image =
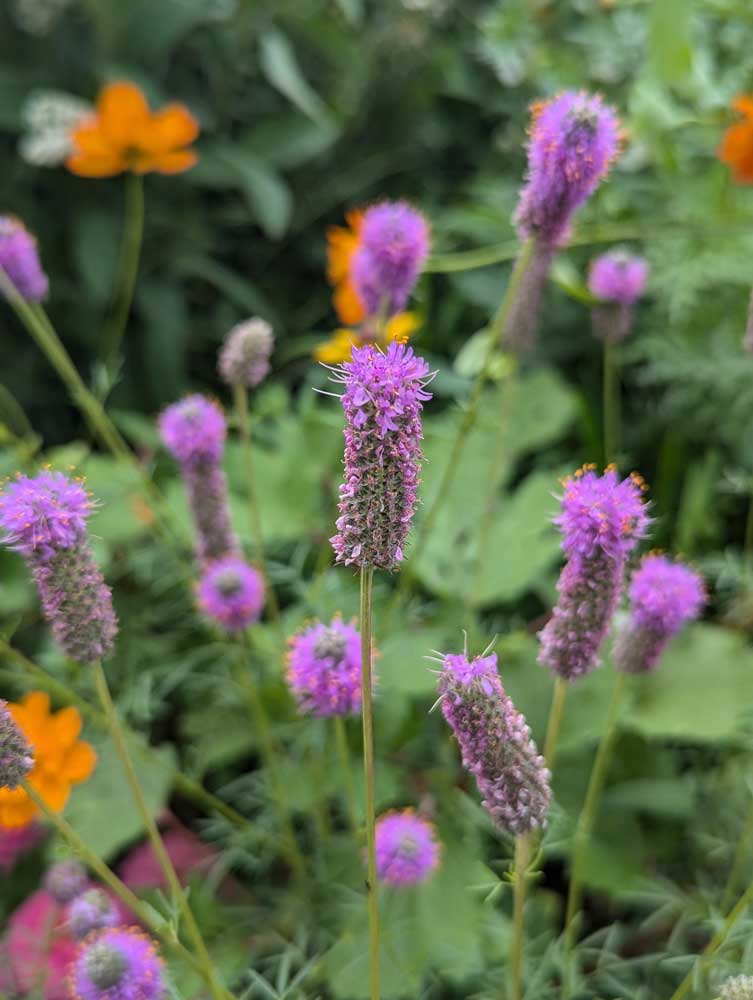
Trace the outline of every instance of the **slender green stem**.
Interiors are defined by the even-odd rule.
[[[372,600],[373,568],[362,566],[360,574],[360,611],[363,720],[363,732],[366,830],[367,838],[367,884],[370,939],[370,1000],[380,1000],[379,975],[379,937],[375,829],[375,782],[374,737],[372,694]]]
[[[570,881],[565,921],[564,942],[564,957],[566,965],[565,986],[565,997],[572,991],[573,960],[572,954],[575,942],[576,918],[581,906],[583,868],[594,824],[596,819],[599,801],[606,779],[617,730],[616,726],[625,686],[625,674],[617,672],[601,738],[591,772],[585,799],[578,821],[574,839]]]
[[[143,176],[129,172],[125,178],[124,224],[118,275],[116,280],[112,311],[102,335],[102,343],[105,363],[108,371],[112,372],[118,361],[120,346],[127,324],[136,286],[142,242],[144,222],[144,191]]]
[[[264,555],[263,532],[255,480],[247,391],[244,386],[236,385],[234,389],[234,400],[236,420],[242,444],[246,481],[250,532],[254,548],[254,559],[265,581],[266,602],[273,620],[279,624],[280,610],[275,592],[271,585]]]
[[[544,747],[544,755],[548,769],[552,771],[555,760],[560,729],[563,716],[568,684],[563,678],[557,676],[554,685]]]
[[[527,872],[530,851],[529,838],[527,834],[516,836],[515,847],[514,878],[513,930],[510,957],[511,1000],[521,1000],[522,993],[523,948],[524,940],[524,912],[527,883]]]
[[[753,482],[751,485],[751,494],[749,499],[744,540],[744,555],[745,561],[749,569],[753,568]]]
[[[721,908],[724,913],[730,904],[738,883],[747,858],[749,857],[753,840],[753,806],[751,806],[743,826],[742,832],[738,839],[733,857],[733,861],[722,898]]]
[[[24,789],[53,827],[60,833],[71,849],[124,904],[135,914],[139,921],[161,939],[166,946],[206,979],[206,971],[198,960],[181,944],[171,924],[164,920],[159,923],[155,918],[156,912],[153,908],[145,906],[142,902],[115,874],[99,857],[61,815],[51,810],[33,786],[24,780],[23,785]],[[224,1000],[232,999],[232,995],[223,990]]]
[[[619,369],[619,345],[605,338],[603,349],[603,436],[604,461],[605,465],[616,462],[620,451],[621,421],[621,411]]]
[[[340,716],[335,716],[334,726],[337,748],[345,789],[350,820],[354,834],[358,831],[360,825],[355,786],[350,760],[350,756],[344,719]]]
[[[184,795],[210,811],[218,813],[239,828],[249,828],[251,824],[246,818],[206,789],[195,780],[166,764],[164,758],[158,754],[134,731],[124,727],[127,734],[131,739],[139,741],[138,750],[149,760],[170,775],[171,780]],[[6,642],[0,637],[0,655],[4,655],[19,665],[62,703],[75,705],[82,714],[104,730],[108,729],[107,721],[104,713],[93,704],[70,687]]]
[[[725,919],[722,925],[706,946],[700,956],[699,955],[678,987],[669,1000],[682,1000],[687,994],[693,985],[697,968],[702,967],[703,963],[715,954],[724,943],[738,920],[753,902],[753,883],[751,883]]]
[[[135,804],[140,815],[156,858],[172,895],[178,904],[200,964],[206,972],[206,978],[215,1000],[223,1000],[224,990],[218,978],[197,923],[164,844],[153,816],[145,800],[110,693],[105,674],[101,662],[97,661],[93,667],[96,687],[116,751],[119,757]]]

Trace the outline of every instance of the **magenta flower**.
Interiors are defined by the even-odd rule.
[[[221,467],[227,428],[222,410],[214,401],[195,393],[165,408],[159,419],[160,434],[165,445],[179,464],[195,525],[197,554],[200,561],[215,560],[238,552],[238,543],[230,522],[226,479]]]
[[[342,401],[346,419],[345,436],[345,480],[340,490],[338,533],[331,539],[337,562],[360,567],[369,566],[392,570],[403,560],[403,549],[416,506],[420,467],[422,430],[421,419],[422,404],[432,396],[424,388],[431,379],[427,364],[403,344],[392,342],[384,354],[372,346],[354,348],[350,361],[335,369],[335,380],[343,383],[345,390]]]
[[[523,715],[517,711],[504,690],[498,673],[496,654],[484,655],[469,660],[465,654],[446,654],[441,661],[443,665],[438,682],[442,710],[458,741],[464,766],[474,776],[483,800],[482,804],[500,829],[519,835],[544,826],[551,800],[550,775],[543,758],[539,753]]]
[[[0,989],[5,989],[11,997],[42,997],[46,1000],[69,1000],[70,993],[67,987],[69,973],[77,951],[77,944],[69,934],[64,919],[64,908],[45,891],[38,890],[27,897],[9,917],[4,949],[0,942]]]
[[[627,673],[645,673],[655,668],[670,639],[687,623],[698,617],[705,603],[706,597],[702,578],[690,568],[659,554],[648,554],[633,575],[629,590],[631,604],[629,620],[616,639],[613,654],[616,668]]]
[[[365,212],[360,229],[359,244],[352,261],[352,279],[356,292],[368,315],[373,316],[382,313],[388,317],[403,310],[416,283],[429,252],[429,225],[419,212],[403,201],[394,202],[386,201],[372,206]]]
[[[561,245],[568,237],[571,220],[575,212],[592,194],[619,153],[619,123],[615,110],[603,103],[601,97],[581,92],[565,92],[550,100],[534,105],[528,150],[528,170],[526,183],[521,193],[515,219],[521,239],[532,237],[551,246]]]
[[[44,879],[44,888],[57,903],[65,904],[70,902],[86,890],[89,885],[86,870],[77,860],[69,859],[55,864],[48,869]]]
[[[210,564],[205,569],[198,587],[198,604],[205,615],[229,631],[237,631],[245,628],[259,619],[264,603],[264,584],[261,574],[239,557],[231,555]]]
[[[120,928],[101,931],[84,942],[74,964],[72,972],[72,992],[75,1000],[159,1000],[165,993],[163,964],[152,942],[137,928]]]
[[[117,908],[105,892],[97,888],[92,888],[75,897],[69,906],[67,917],[71,932],[77,940],[82,940],[94,931],[117,926],[120,922],[121,918]]]
[[[568,559],[558,582],[559,599],[551,618],[539,635],[540,644],[539,661],[563,679],[572,680],[591,672],[598,664],[599,649],[610,627],[622,589],[627,556],[646,533],[649,520],[643,496],[645,485],[636,474],[620,481],[615,468],[609,467],[601,477],[590,467],[585,467],[565,481],[560,514],[553,520],[563,533],[562,547]]]
[[[32,821],[25,826],[10,828],[0,827],[0,873],[8,873],[13,870],[19,858],[33,849],[44,839],[45,833],[43,826],[39,823]]]
[[[262,319],[255,317],[242,322],[231,329],[220,352],[218,367],[220,375],[227,385],[254,388],[262,382],[270,370],[270,358],[274,345],[274,337],[271,326]]]
[[[334,617],[329,626],[317,621],[289,640],[290,647],[287,665],[288,682],[302,712],[319,717],[340,716],[360,713],[362,698],[360,632],[351,624],[346,624],[338,617]]]
[[[33,751],[26,738],[8,710],[6,702],[0,699],[0,788],[16,789],[33,767]]]
[[[596,297],[605,301],[631,306],[643,295],[648,280],[649,266],[645,258],[618,249],[607,252],[597,257],[592,261],[589,272],[588,285],[590,292]]]
[[[433,824],[415,813],[411,808],[400,811],[390,811],[376,820],[376,865],[379,880],[391,886],[401,887],[425,881],[439,865],[440,846],[436,838],[436,832]]]
[[[54,638],[70,658],[83,663],[91,663],[109,655],[118,629],[111,594],[96,563],[87,538],[86,523],[94,504],[80,481],[70,479],[60,472],[43,471],[33,478],[21,476],[0,494],[0,528],[5,534],[5,542],[20,552],[28,564],[39,593],[43,612],[51,627]]]
[[[26,229],[21,221],[11,216],[0,216],[0,267],[8,277],[19,294],[25,299],[32,302],[40,302],[47,297],[49,286],[48,279],[41,265],[36,240]]]

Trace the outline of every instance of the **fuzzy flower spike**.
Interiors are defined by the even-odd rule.
[[[482,803],[497,827],[517,836],[544,827],[551,800],[550,773],[532,738],[524,717],[515,707],[505,692],[497,668],[497,655],[487,652],[470,660],[466,654],[444,654],[438,684],[442,712],[458,740],[464,766],[473,774],[483,799]]]
[[[8,709],[6,701],[0,700],[0,787],[11,789],[16,789],[24,778],[28,775],[33,766],[33,752],[26,738],[16,723]]]
[[[619,122],[615,111],[603,102],[600,96],[570,91],[534,105],[528,150],[528,171],[526,183],[521,193],[515,219],[521,238],[534,237],[548,246],[559,246],[567,240],[573,215],[595,190],[619,152]]]
[[[49,285],[47,276],[42,268],[35,238],[26,229],[21,221],[11,216],[0,216],[0,266],[19,294],[29,302],[40,302],[47,297]]]
[[[592,309],[593,328],[597,337],[616,343],[625,339],[632,329],[634,305],[644,294],[649,274],[648,262],[642,257],[617,249],[596,257],[591,264],[588,280],[589,291],[602,301]]]
[[[553,521],[563,534],[562,547],[568,559],[558,581],[559,600],[548,623],[539,634],[540,645],[539,662],[549,667],[554,674],[569,681],[590,673],[597,666],[599,649],[610,627],[622,589],[627,557],[647,531],[649,520],[644,499],[645,483],[635,474],[621,481],[614,467],[609,467],[600,477],[593,467],[584,467],[565,481],[560,513]]]
[[[117,926],[121,920],[118,909],[108,895],[100,888],[91,888],[77,896],[70,904],[68,911],[68,923],[74,937],[78,940],[83,940],[92,932]]]
[[[29,567],[38,590],[44,614],[50,624],[54,638],[71,659],[84,663],[91,663],[108,656],[118,629],[110,592],[94,559],[87,536],[86,523],[95,505],[80,480],[71,479],[59,472],[44,471],[32,478],[22,476],[8,485],[0,496],[0,526],[5,536],[5,542],[21,553]]]
[[[378,878],[384,883],[396,887],[402,887],[416,884],[429,878],[439,863],[440,849],[434,825],[411,809],[385,813],[376,821],[376,858]]]
[[[264,380],[270,369],[269,361],[274,345],[274,336],[271,326],[263,319],[256,317],[242,322],[231,329],[220,352],[218,366],[219,373],[225,383],[231,387],[242,386],[251,389],[256,387]]]
[[[198,586],[198,604],[205,615],[228,631],[240,631],[259,619],[264,603],[264,586],[261,574],[239,557],[229,556],[207,565]]]
[[[644,673],[654,669],[671,638],[681,630],[684,625],[698,617],[705,602],[705,593],[702,578],[693,570],[660,554],[648,554],[632,577],[629,592],[631,604],[629,621],[619,633],[614,646],[614,660],[618,670],[629,673]]]
[[[320,621],[310,625],[289,640],[290,647],[287,666],[287,680],[301,712],[320,717],[342,716],[360,713],[362,698],[361,659],[361,634],[353,625],[344,623],[340,617],[334,617],[328,626]]]
[[[352,360],[333,370],[333,379],[345,385],[342,400],[346,421],[345,431],[344,482],[340,487],[338,532],[331,540],[338,564],[394,570],[403,559],[403,549],[416,506],[420,467],[422,430],[421,413],[423,403],[432,397],[425,389],[432,377],[427,364],[403,344],[392,343],[385,353],[371,346],[353,350]]]
[[[216,403],[201,395],[193,394],[167,407],[160,416],[159,427],[163,442],[179,464],[195,525],[197,554],[200,561],[215,560],[238,552],[238,543],[231,526],[229,511],[226,479],[221,466],[227,429],[223,412]]]
[[[163,964],[152,943],[142,932],[134,928],[106,929],[91,936],[85,940],[75,961],[72,972],[72,993],[75,1000],[160,1000],[165,994]]]

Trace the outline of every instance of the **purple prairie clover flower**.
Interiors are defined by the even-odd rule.
[[[521,835],[544,826],[551,800],[550,773],[532,738],[524,717],[515,707],[505,692],[497,668],[497,655],[492,653],[469,660],[466,654],[448,654],[443,657],[438,686],[443,714],[457,738],[464,766],[474,776],[483,800],[482,804],[498,827],[515,835]]]
[[[6,702],[0,699],[0,788],[16,789],[33,767],[33,750],[19,727],[8,710]]]
[[[82,940],[94,931],[117,926],[120,922],[120,915],[117,908],[109,897],[102,889],[92,888],[75,897],[69,905],[68,914],[68,924],[74,937],[78,940]]]
[[[59,472],[43,471],[33,478],[20,476],[0,493],[0,528],[4,533],[6,543],[21,553],[29,567],[39,592],[43,613],[50,624],[54,638],[70,658],[83,663],[91,663],[109,655],[118,629],[111,594],[96,563],[87,537],[86,524],[94,505],[81,480],[73,480]]]
[[[630,611],[628,622],[620,631],[615,642],[613,656],[617,669],[629,673],[643,673],[654,669],[671,638],[687,623],[697,618],[703,607],[706,597],[702,577],[689,567],[659,554],[648,554],[634,573],[629,587]]]
[[[390,316],[403,311],[429,253],[429,226],[422,214],[405,202],[384,201],[368,208],[364,214],[359,235],[359,244],[352,261],[352,283],[369,316],[382,314]]]
[[[425,881],[439,865],[440,846],[437,840],[434,825],[411,809],[387,812],[377,819],[375,832],[377,876],[381,882],[398,888]]]
[[[362,700],[361,655],[361,634],[353,625],[344,623],[340,617],[334,617],[328,626],[320,621],[308,626],[288,641],[290,646],[287,662],[287,680],[301,712],[319,717],[343,716],[360,713]]]
[[[385,353],[372,346],[353,349],[351,360],[334,369],[334,380],[342,383],[345,389],[342,400],[345,417],[344,483],[340,487],[338,532],[331,540],[338,564],[394,570],[402,560],[404,546],[416,506],[420,469],[422,429],[421,412],[423,403],[432,397],[425,387],[431,379],[427,363],[404,344],[392,342]]]
[[[46,298],[49,288],[48,279],[41,265],[36,240],[26,229],[21,221],[11,216],[0,216],[0,267],[5,273],[21,297],[32,302],[40,302]]]
[[[48,869],[44,879],[44,888],[56,901],[62,905],[69,903],[86,890],[89,885],[87,874],[83,866],[77,860],[69,859],[55,864]]]
[[[221,466],[227,429],[225,418],[218,404],[200,394],[192,394],[165,408],[159,419],[159,428],[163,442],[179,464],[186,489],[196,531],[196,548],[199,561],[215,560],[238,552],[238,541],[231,527],[226,479]]]
[[[71,982],[73,997],[77,1000],[160,1000],[165,994],[163,964],[151,940],[136,928],[118,928],[103,930],[92,935],[84,941],[73,966]]]
[[[649,273],[648,262],[643,258],[622,250],[613,250],[595,258],[590,267],[588,285],[590,292],[602,301],[592,309],[592,324],[595,335],[600,339],[616,343],[625,339],[631,331],[633,322],[634,304],[644,293]]]
[[[218,366],[219,373],[225,383],[230,386],[242,386],[248,388],[254,388],[262,382],[270,370],[270,358],[274,345],[274,338],[272,327],[263,319],[256,317],[242,322],[231,329],[220,352]]]
[[[753,976],[739,975],[727,979],[723,984],[719,993],[719,1000],[753,1000]]]
[[[615,111],[597,95],[570,91],[534,105],[528,149],[528,173],[514,218],[521,238],[534,238],[550,246],[559,246],[567,240],[573,214],[593,193],[619,152],[619,122]]]
[[[616,469],[610,466],[600,477],[592,467],[584,467],[565,481],[560,513],[553,521],[563,534],[562,544],[567,560],[557,585],[559,599],[547,624],[539,634],[540,646],[538,659],[556,675],[570,681],[591,672],[598,664],[598,652],[611,624],[622,590],[627,556],[646,533],[649,519],[643,496],[645,485],[637,474],[620,481]]]
[[[239,557],[232,555],[208,564],[198,585],[198,603],[203,613],[229,631],[240,631],[259,619],[264,603],[264,584],[261,574]]]

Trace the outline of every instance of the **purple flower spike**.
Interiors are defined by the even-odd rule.
[[[649,275],[649,267],[646,259],[623,250],[613,250],[596,257],[592,262],[589,273],[588,286],[593,295],[605,301],[617,303],[627,306],[633,305],[644,293]]]
[[[8,710],[6,702],[0,699],[0,788],[16,789],[33,767],[33,751],[25,737]]]
[[[364,305],[368,315],[377,315],[383,312],[388,316],[403,311],[429,253],[429,227],[424,217],[407,203],[385,201],[371,207],[365,212],[360,230],[359,245],[352,262],[352,280],[358,297]]]
[[[575,212],[592,194],[619,153],[619,121],[614,110],[603,103],[600,97],[581,92],[565,92],[554,98],[534,106],[528,151],[528,171],[526,183],[521,192],[515,220],[521,238],[533,237],[551,246],[561,245],[568,237],[571,220]]]
[[[590,467],[585,467],[565,481],[560,514],[553,520],[563,533],[562,547],[568,559],[558,582],[559,599],[551,618],[539,635],[540,644],[539,661],[563,679],[572,680],[591,672],[598,664],[599,649],[610,627],[622,590],[626,558],[647,531],[649,520],[643,496],[645,484],[636,474],[620,481],[615,468],[609,467],[601,477]]]
[[[320,717],[342,716],[360,713],[362,700],[360,633],[352,624],[346,624],[336,616],[328,626],[318,621],[290,639],[287,670],[287,679],[301,712]]]
[[[470,661],[465,654],[447,654],[443,659],[443,667],[438,683],[443,714],[458,740],[464,765],[474,776],[483,800],[482,804],[498,827],[516,836],[544,826],[551,799],[550,774],[533,740],[524,716],[518,712],[504,690],[498,673],[496,654],[479,656]]]
[[[163,964],[157,953],[153,944],[141,931],[135,928],[121,928],[104,930],[88,938],[83,944],[74,964],[72,972],[72,992],[75,1000],[160,1000],[165,994]]]
[[[82,940],[94,931],[117,926],[120,922],[120,915],[117,908],[109,897],[102,889],[92,888],[78,896],[70,903],[68,914],[68,923],[74,937],[78,940]]]
[[[84,892],[89,884],[86,871],[78,861],[71,859],[56,863],[47,871],[44,881],[44,888],[58,903],[63,904],[69,903],[79,895]]]
[[[425,881],[439,865],[440,849],[433,824],[415,813],[411,808],[384,814],[376,820],[376,865],[379,880],[391,886],[402,887]]]
[[[270,358],[274,345],[274,337],[271,326],[261,318],[252,318],[233,327],[228,335],[219,355],[218,369],[223,381],[230,386],[242,386],[253,389],[262,382],[270,370]]]
[[[245,628],[259,619],[264,603],[264,583],[260,573],[239,557],[230,556],[210,564],[205,570],[198,587],[198,604],[207,617],[215,621],[228,631],[237,631]]]
[[[629,590],[631,604],[629,621],[616,638],[613,655],[617,669],[629,673],[644,673],[654,669],[671,638],[687,623],[698,617],[705,603],[706,598],[702,577],[688,567],[657,553],[646,556],[632,578]]]
[[[392,342],[385,354],[372,346],[353,349],[351,360],[336,369],[334,379],[345,386],[342,401],[346,419],[345,436],[345,480],[340,489],[338,532],[331,540],[338,564],[393,570],[402,561],[404,545],[416,506],[420,467],[422,430],[421,419],[422,404],[432,396],[424,388],[431,379],[427,363],[403,344]]]
[[[32,302],[40,302],[47,297],[49,286],[48,279],[41,265],[35,238],[27,231],[21,221],[11,216],[0,216],[0,267],[6,274],[19,294],[25,299]]]
[[[227,428],[222,410],[214,401],[195,393],[166,408],[159,418],[160,435],[167,448],[179,463],[195,525],[197,555],[200,561],[216,560],[238,552],[238,543],[230,522],[226,479],[221,467]]]
[[[92,500],[80,481],[70,479],[60,472],[43,471],[33,478],[21,477],[7,486],[0,496],[0,527],[5,535],[5,542],[20,552],[28,564],[38,590],[44,614],[51,626],[53,636],[70,658],[83,663],[91,663],[109,655],[118,629],[110,592],[94,559],[86,533],[86,522],[94,506]]]

